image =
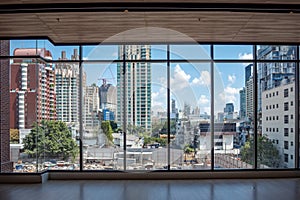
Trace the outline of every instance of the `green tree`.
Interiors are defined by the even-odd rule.
[[[118,128],[118,126],[116,122],[112,121],[110,121],[110,123],[111,127],[114,132],[117,132]]]
[[[101,128],[106,136],[109,142],[113,142],[113,138],[112,134],[113,132],[112,128],[110,124],[110,121],[102,121],[101,124]]]
[[[70,131],[65,123],[61,121],[54,121],[44,120],[39,123],[34,123],[33,127],[31,131],[23,140],[24,148],[25,152],[31,156],[37,156],[39,157],[44,156],[48,158],[60,158],[67,161],[70,157],[73,161],[78,154],[79,150],[78,145],[72,137],[72,135]]]
[[[268,138],[264,136],[259,136],[257,142],[257,161],[258,166],[263,165],[265,165],[269,167],[276,168],[282,167],[282,164],[280,155],[278,150]],[[241,150],[241,160],[248,163],[253,165],[254,163],[254,139],[250,137],[250,140],[246,142],[244,146]]]

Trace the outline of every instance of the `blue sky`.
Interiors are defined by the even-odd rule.
[[[180,63],[175,61],[171,63],[171,98],[175,98],[178,109],[182,109],[184,103],[190,104],[193,108],[200,107],[200,113],[209,112],[210,108],[210,64],[201,62],[199,63]],[[226,103],[230,102],[234,103],[235,111],[239,111],[239,91],[244,85],[244,70],[247,63],[219,63],[215,65],[215,108],[216,112],[221,112],[225,106]],[[154,63],[152,66],[152,106],[154,110],[166,110],[166,63]],[[90,64],[84,63],[84,68],[87,75],[87,85],[94,83],[101,84],[101,79],[105,78],[114,85],[116,84],[116,77],[117,65],[110,63],[105,64],[95,63]],[[62,50],[66,51],[67,58],[70,58],[75,48],[79,50],[79,46],[55,46],[46,40],[13,40],[11,43],[11,55],[13,55],[13,49],[18,48],[45,48],[51,51],[54,60],[57,60],[61,55]],[[171,59],[201,59],[210,59],[210,45],[170,45]],[[252,45],[215,45],[214,52],[215,59],[252,59]],[[118,46],[113,46],[98,45],[96,46],[83,46],[83,55],[84,59],[93,60],[102,60],[100,59],[113,60],[118,58]],[[166,59],[166,45],[152,45],[151,59]]]

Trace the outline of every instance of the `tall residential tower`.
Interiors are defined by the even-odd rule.
[[[143,128],[146,131],[151,131],[151,64],[147,63],[140,61],[142,62],[126,62],[126,66],[118,65],[117,72],[117,118],[118,124],[122,126],[124,122],[128,125],[130,125]],[[126,59],[133,60],[149,60],[151,57],[151,49],[149,45],[131,45],[127,46],[120,46],[119,51],[120,60],[124,55]]]

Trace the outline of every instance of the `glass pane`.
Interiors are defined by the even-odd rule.
[[[215,162],[215,168],[227,168],[231,169],[246,168],[253,168],[254,156],[253,147],[248,145],[253,139],[253,109],[254,111],[253,102],[253,79],[252,72],[253,64],[246,65],[235,63],[220,63],[215,66],[215,78],[214,82],[215,86],[214,94],[214,109],[215,113],[214,136]]]
[[[154,60],[158,59],[162,60],[166,60],[167,58],[167,45],[151,45],[151,59]]]
[[[18,141],[12,138],[11,142],[17,143],[12,149],[13,161],[18,160],[15,164],[15,171],[20,172],[40,172],[50,169],[61,169],[70,170],[77,169],[79,165],[78,153],[79,153],[78,145],[75,139],[76,133],[75,127],[78,128],[75,123],[78,122],[78,112],[73,112],[72,108],[66,109],[64,114],[74,117],[74,121],[70,121],[60,117],[61,111],[61,99],[64,98],[63,106],[72,105],[78,109],[78,99],[72,99],[71,92],[76,91],[72,96],[78,97],[78,83],[79,63],[48,63],[40,59],[30,58],[30,56],[35,56],[38,52],[38,56],[50,58],[52,54],[50,50],[44,49],[36,51],[29,48],[20,48],[12,51],[16,54],[20,53],[27,56],[26,58],[14,58],[11,63],[10,68],[10,128],[11,134],[20,136]],[[67,76],[67,81],[63,80]],[[77,104],[73,105],[74,100]],[[65,77],[60,76],[64,74]],[[62,92],[59,91],[63,88]]]
[[[251,45],[214,45],[214,59],[228,59],[247,60],[252,60],[253,58],[253,46]]]
[[[111,61],[119,59],[123,59],[121,58],[119,58],[118,51],[118,45],[84,45],[82,48],[83,60],[89,61],[106,60]]]
[[[120,58],[123,58],[123,53],[125,53],[125,58],[127,60],[151,60],[152,58],[151,53],[152,53],[151,49],[151,45],[125,45],[125,52],[124,52],[123,48],[119,48],[119,54]]]
[[[10,84],[10,98],[11,102],[10,123],[11,133],[19,133],[19,149],[14,149],[14,155],[17,156],[17,162],[14,169],[18,172],[40,172],[45,170],[58,169],[70,170],[79,169],[79,147],[76,138],[76,134],[79,130],[78,112],[79,80],[79,63],[48,63],[38,59],[27,58],[23,58],[13,59],[10,68],[11,83]],[[30,56],[35,54],[29,49],[18,49]],[[44,53],[48,55],[52,54],[50,50],[44,49]],[[64,51],[63,46],[61,51]]]
[[[297,47],[295,46],[286,46],[288,45],[282,46],[284,45],[280,46],[262,45],[258,45],[257,48],[257,59],[262,60],[293,60],[297,59],[296,54],[297,56]]]
[[[170,45],[170,59],[179,60],[187,60],[191,59],[206,60],[210,59],[210,45],[201,45],[196,44],[192,45]]]
[[[46,59],[55,60],[79,60],[79,46],[57,46],[53,45],[50,41],[46,40],[11,40],[10,43],[11,48],[10,55],[20,56],[37,55],[38,55]],[[19,49],[16,53],[14,50],[18,48]],[[21,50],[26,48],[26,51]],[[48,50],[48,52],[46,51],[44,50]]]
[[[10,55],[13,56],[35,55],[38,55],[37,49],[38,47],[38,40],[10,40]],[[27,49],[27,51],[23,51],[21,50],[16,52],[14,51],[18,49]],[[30,53],[29,51],[30,49]]]
[[[258,129],[262,132],[258,132],[258,168],[294,168],[295,142],[295,120],[294,122],[295,114],[295,77],[294,73],[295,67],[295,63],[273,63],[258,63],[258,107],[259,111],[258,116]]]
[[[82,115],[83,131],[82,135],[83,139],[83,170],[110,170],[122,168],[122,162],[120,166],[118,160],[118,154],[123,150],[120,146],[120,138],[117,138],[118,130],[118,125],[115,120],[116,114],[117,101],[116,84],[117,64],[83,63],[82,87],[83,99]]]
[[[171,134],[171,165],[171,169],[195,170],[210,169],[211,160],[210,149],[210,131],[202,129],[202,126],[208,126],[210,122],[210,63],[171,63],[171,80],[170,78],[171,86],[170,90],[171,92],[171,124],[170,122],[171,128],[170,132]]]

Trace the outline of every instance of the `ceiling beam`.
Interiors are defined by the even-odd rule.
[[[0,10],[0,14],[27,13],[38,13],[61,12],[157,12],[180,11],[184,12],[189,11],[198,11],[221,12],[219,11],[228,12],[245,12],[268,13],[300,13],[300,4],[270,4],[248,3],[201,3],[177,2],[165,3],[155,2],[157,3],[149,2],[116,2],[112,3],[106,2],[100,3],[68,3],[26,4],[11,4],[1,5]]]

